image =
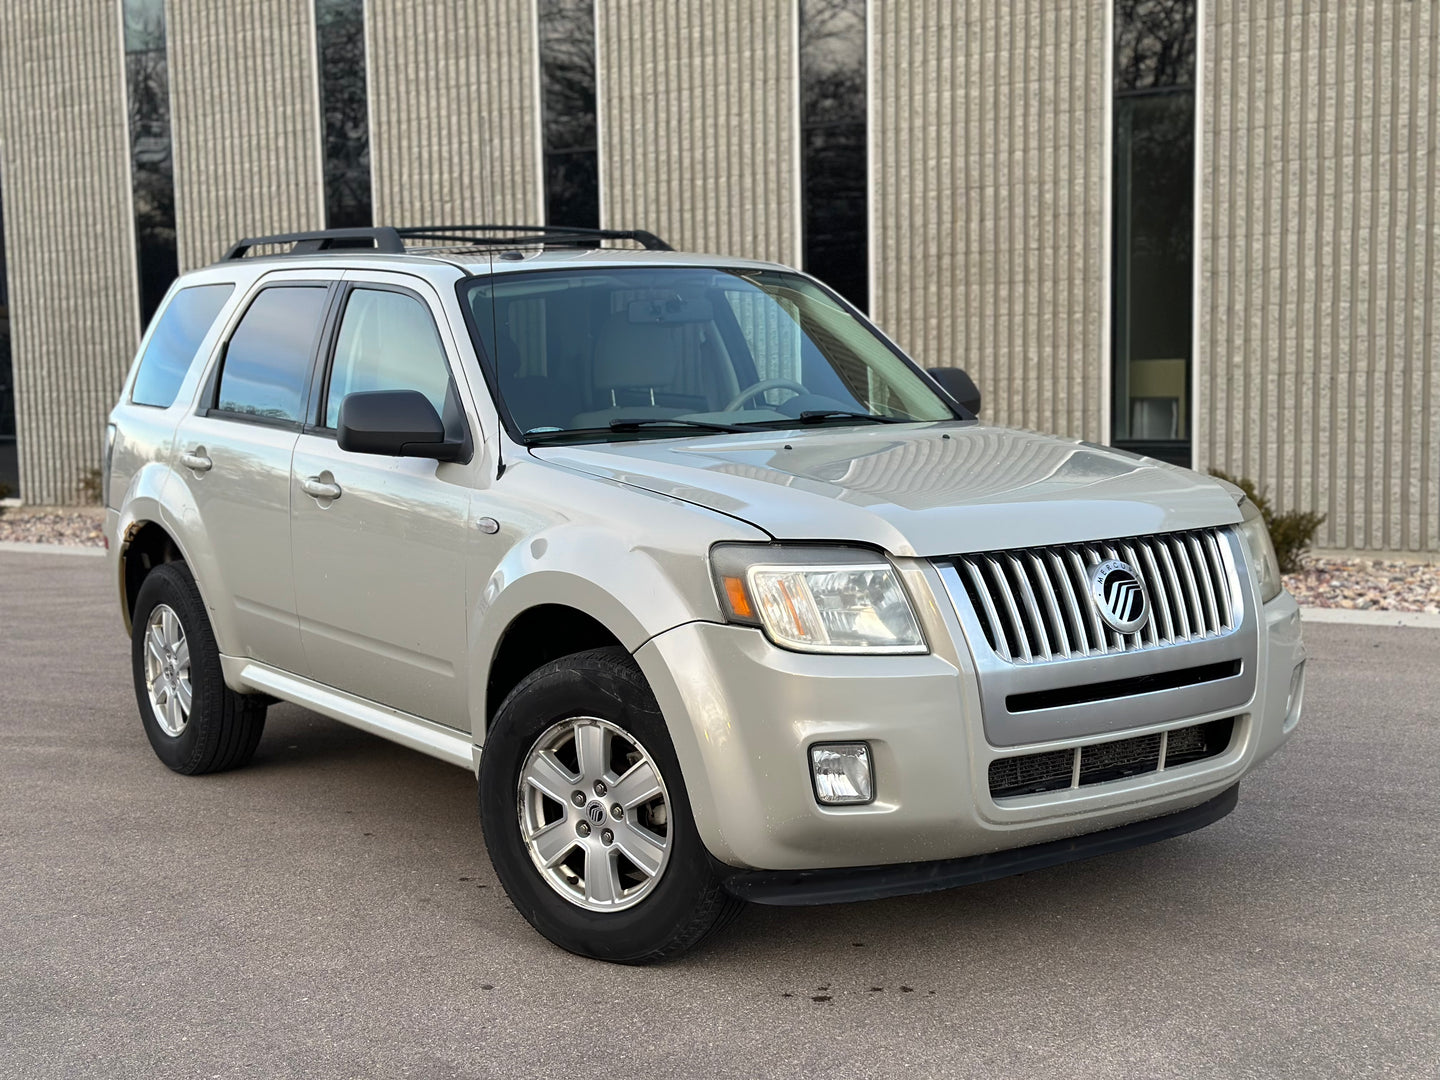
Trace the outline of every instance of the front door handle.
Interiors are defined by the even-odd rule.
[[[335,483],[322,481],[319,477],[310,477],[302,481],[302,489],[309,495],[317,499],[326,500],[338,499],[342,493],[341,487]]]
[[[203,448],[196,448],[196,450],[183,454],[180,461],[185,467],[197,472],[206,472],[212,468],[213,462],[205,453]]]

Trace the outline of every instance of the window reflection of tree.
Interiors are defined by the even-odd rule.
[[[800,0],[800,55],[804,266],[862,309],[868,305],[868,225],[866,199],[866,0]]]
[[[316,0],[316,23],[324,136],[326,219],[330,228],[361,227],[370,225],[373,219],[368,122],[364,9],[363,0]]]
[[[123,12],[128,108],[141,315],[142,325],[148,323],[178,271],[175,226],[175,208],[165,23],[162,0],[125,0]]]
[[[540,0],[538,7],[547,223],[591,228],[599,226],[598,175],[596,122],[594,17],[593,0]]]
[[[1116,0],[1115,13],[1116,43],[1116,61],[1115,72],[1117,93],[1171,86],[1189,85],[1194,83],[1196,17],[1194,0]]]

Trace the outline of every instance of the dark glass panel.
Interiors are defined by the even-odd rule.
[[[364,0],[316,0],[316,28],[324,144],[324,173],[327,228],[365,227],[373,224],[373,212],[368,125]]]
[[[122,0],[133,192],[137,246],[141,323],[147,325],[178,272],[165,16],[163,0]]]
[[[1134,90],[1193,85],[1195,77],[1196,33],[1196,0],[1116,0],[1115,15],[1116,50],[1115,75],[1117,93]]]
[[[595,228],[599,226],[599,206],[595,79],[595,37],[593,0],[538,0],[546,212],[547,224]]]
[[[227,344],[217,403],[220,410],[275,420],[298,422],[301,415],[303,392],[310,373],[310,360],[329,290],[322,287],[279,287],[263,290],[252,303]]]
[[[1112,440],[1115,444],[1186,466],[1190,463],[1192,419],[1190,415],[1192,346],[1195,98],[1194,89],[1194,0],[1118,0],[1116,9],[1117,95],[1114,106],[1114,313],[1113,336],[1114,359]]]
[[[0,442],[8,443],[15,439],[16,433],[15,403],[10,330],[8,287],[5,254],[5,240],[3,206],[0,206]],[[10,466],[14,462],[13,447],[0,447],[0,487],[14,489],[17,485]],[[0,204],[3,204],[3,189],[0,189]]]
[[[863,310],[868,306],[867,126],[866,121],[866,0],[800,0],[800,48],[803,250],[803,266]]]
[[[133,403],[165,408],[173,404],[177,393],[195,359],[196,352],[234,288],[231,284],[215,284],[180,289],[161,315],[140,362],[131,396]]]

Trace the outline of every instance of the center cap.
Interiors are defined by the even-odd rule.
[[[1106,624],[1119,633],[1132,633],[1144,626],[1149,616],[1149,605],[1144,585],[1135,571],[1128,563],[1118,560],[1107,560],[1094,567],[1089,574],[1092,601],[1097,611]]]
[[[603,824],[606,818],[606,810],[599,802],[593,802],[587,807],[586,816],[591,823],[595,825]]]

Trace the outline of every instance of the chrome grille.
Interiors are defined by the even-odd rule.
[[[1235,629],[1240,601],[1229,545],[1222,529],[1210,529],[1083,544],[961,555],[953,561],[990,647],[1004,660],[1017,664],[1118,653],[1220,637]],[[1129,563],[1143,581],[1150,604],[1150,619],[1135,633],[1122,634],[1102,623],[1091,599],[1088,574],[1092,567],[1111,558]]]

